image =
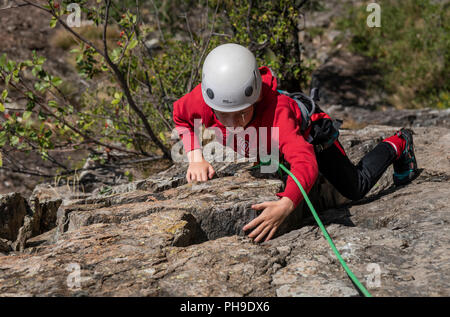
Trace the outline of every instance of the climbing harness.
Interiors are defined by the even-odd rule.
[[[373,297],[348,267],[346,263],[340,254],[323,224],[308,197],[302,186],[298,180],[282,163],[278,162],[279,168],[288,174],[294,180],[301,192],[314,218],[321,230],[324,236],[344,269],[349,277],[365,297]],[[270,160],[267,162],[259,162],[261,163],[252,167],[253,169],[258,167],[261,165],[270,165]]]

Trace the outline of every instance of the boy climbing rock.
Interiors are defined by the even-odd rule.
[[[381,142],[355,165],[350,161],[338,139],[338,128],[333,130],[333,120],[316,105],[306,129],[302,129],[302,121],[305,117],[298,102],[277,90],[277,82],[269,67],[258,67],[255,57],[247,48],[236,44],[226,44],[217,47],[208,54],[203,65],[202,82],[190,92],[174,103],[173,118],[177,130],[181,137],[189,161],[189,165],[186,176],[188,182],[197,181],[206,181],[214,176],[214,170],[211,164],[204,159],[198,138],[194,131],[194,119],[200,119],[206,128],[218,128],[222,133],[222,143],[226,144],[232,134],[228,128],[254,129],[258,135],[262,128],[268,128],[268,143],[276,142],[281,160],[286,161],[290,166],[291,171],[300,182],[306,192],[310,191],[320,171],[329,182],[344,196],[353,200],[358,200],[365,196],[391,164],[395,164],[393,179],[396,185],[406,184],[416,177],[418,172],[414,151],[412,130],[402,129]],[[251,230],[248,236],[257,242],[270,240],[286,218],[299,204],[303,198],[300,190],[292,178],[288,176],[284,191],[276,194],[281,199],[252,205],[253,209],[262,211],[257,217],[243,227],[244,232]],[[247,139],[243,142],[233,142],[233,149],[247,156],[252,145]],[[257,144],[258,147],[266,146],[270,149],[272,144]],[[304,103],[313,104],[312,100]],[[277,133],[272,132],[275,126]]]

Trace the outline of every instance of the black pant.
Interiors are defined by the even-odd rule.
[[[340,143],[339,144],[344,152],[341,151],[336,144],[337,140],[333,145],[319,153],[316,152],[316,156],[319,170],[330,183],[345,197],[352,200],[358,200],[364,197],[376,183],[390,165],[395,160],[396,154],[392,146],[385,142],[381,142],[372,150],[368,153],[355,166],[348,158]]]

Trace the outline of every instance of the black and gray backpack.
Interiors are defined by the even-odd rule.
[[[321,118],[312,122],[311,119],[312,114],[317,113],[321,113],[323,112],[316,103],[320,101],[319,96],[319,88],[312,88],[310,96],[309,96],[302,92],[297,92],[291,93],[280,90],[277,91],[295,100],[300,109],[302,117],[301,127],[300,128],[303,134],[311,124],[312,127],[309,135],[307,141],[315,146],[316,150],[320,152],[333,144],[339,135],[339,129],[343,121],[338,119]]]

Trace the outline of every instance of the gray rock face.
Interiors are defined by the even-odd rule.
[[[214,163],[218,176],[206,183],[188,184],[183,180],[186,166],[178,165],[144,180],[111,188],[109,192],[102,195],[98,191],[81,198],[64,198],[57,212],[57,227],[27,240],[23,252],[10,252],[8,256],[0,256],[0,294],[4,296],[113,296],[359,296],[358,292],[347,276],[303,203],[286,220],[277,237],[265,243],[255,244],[242,233],[242,226],[255,217],[257,213],[249,207],[254,203],[277,199],[274,194],[282,190],[283,182],[274,175],[262,175],[251,169],[252,163]],[[365,198],[355,202],[345,199],[321,176],[309,196],[337,247],[350,268],[374,296],[450,296],[449,210],[450,132],[447,128],[415,128],[416,156],[422,173],[410,185],[395,188],[392,183],[392,169],[388,170]],[[395,128],[383,126],[370,126],[358,131],[342,130],[340,139],[349,156],[355,163],[381,140],[395,132]],[[34,193],[43,199],[49,192],[42,188]]]
[[[57,215],[57,211],[63,200],[59,198],[52,198],[48,199],[37,196],[32,195],[30,198],[31,206],[33,211],[32,222],[32,236],[35,236],[41,234],[50,230],[56,226]]]
[[[28,239],[46,232],[50,230],[56,226],[57,215],[57,211],[62,201],[61,199],[52,197],[45,197],[41,192],[37,195],[33,194],[30,198],[31,203],[29,203],[18,193],[12,193],[1,196],[0,213],[0,218],[3,230],[1,236],[5,242],[2,242],[2,247],[0,247],[0,251],[6,252],[12,249],[18,251],[22,251],[25,247]]]
[[[355,107],[344,107],[339,104],[334,104],[334,105],[322,107],[323,110],[333,117],[347,121],[360,126],[366,126],[372,124],[393,126],[418,127],[433,127],[437,126],[441,127],[450,128],[450,109],[441,110],[426,108],[419,110],[397,109],[390,108],[380,111],[381,110],[375,111],[363,108]]]
[[[11,246],[9,241],[5,239],[0,238],[0,254],[2,253],[6,253],[10,251],[11,251]]]
[[[29,212],[27,209],[28,206],[25,199],[21,195],[17,193],[11,193],[6,195],[0,195],[0,237],[11,241],[15,241],[17,237],[24,218]]]

